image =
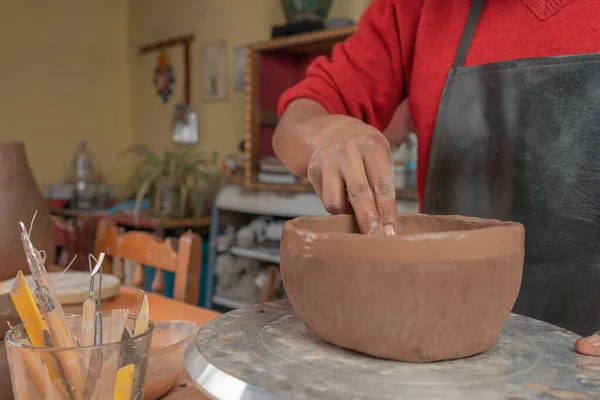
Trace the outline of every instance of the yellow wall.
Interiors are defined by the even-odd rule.
[[[130,19],[130,33],[131,45],[134,51],[142,45],[174,36],[193,33],[196,38],[191,49],[192,75],[192,101],[199,118],[199,147],[210,151],[217,150],[221,156],[237,152],[237,145],[243,139],[244,119],[244,94],[234,90],[233,67],[233,49],[237,46],[268,39],[273,25],[285,23],[279,0],[181,0],[174,2],[159,0],[131,0]],[[152,83],[152,73],[158,55],[134,55],[131,60],[132,94],[132,126],[134,143],[146,143],[156,149],[162,149],[170,146],[171,120],[175,103],[183,101],[182,52],[179,47],[168,52],[174,67],[177,79],[173,95],[167,104],[163,104]],[[228,100],[217,102],[202,102],[200,57],[202,45],[223,39],[228,43]],[[371,0],[335,0],[329,17],[347,17],[357,20]]]
[[[85,139],[98,155],[107,179],[123,181],[125,167],[116,165],[115,161],[119,151],[131,144],[129,58],[128,35],[129,13],[128,1],[122,0],[101,0],[89,1],[67,0],[37,1],[29,0],[8,0],[3,2],[0,30],[0,74],[2,81],[0,92],[0,141],[25,141],[32,168],[39,184],[63,180],[66,176],[71,156],[81,139]]]
[[[71,157],[80,140],[86,140],[98,156],[104,177],[110,182],[118,182],[122,195],[130,170],[126,161],[117,162],[120,152],[134,143],[146,143],[158,150],[171,146],[171,120],[175,104],[183,100],[182,59],[181,48],[169,51],[178,80],[169,103],[165,105],[155,92],[152,73],[156,62],[156,54],[141,56],[138,51],[140,45],[182,34],[194,33],[196,37],[191,49],[192,71],[192,100],[199,118],[200,148],[226,155],[237,151],[237,145],[243,137],[244,93],[234,91],[233,70],[233,47],[269,38],[272,25],[285,22],[279,0],[86,0],[7,0],[3,3],[0,30],[0,39],[2,87],[0,91],[0,141],[24,141],[35,176],[41,185],[66,179]],[[226,101],[206,103],[201,100],[200,52],[201,45],[223,39],[228,44],[228,97]],[[371,0],[335,0],[329,17],[349,17],[357,20]]]

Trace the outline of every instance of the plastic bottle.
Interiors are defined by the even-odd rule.
[[[95,169],[94,154],[89,150],[85,141],[81,141],[79,146],[75,152],[72,161],[72,180],[75,186],[73,204],[74,208],[83,209],[89,209],[93,207],[94,199],[94,185],[97,180],[97,174]]]
[[[417,137],[415,133],[409,133],[406,138],[407,150],[407,160],[405,168],[406,178],[405,182],[406,188],[414,189],[417,185],[417,153],[418,148]]]

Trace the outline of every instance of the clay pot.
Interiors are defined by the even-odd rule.
[[[37,249],[46,251],[46,264],[53,263],[55,259],[55,248],[53,224],[51,220],[48,208],[35,181],[26,156],[24,144],[20,143],[2,142],[0,146],[0,219],[1,223],[0,228],[0,280],[14,278],[19,269],[27,274],[29,271],[20,238],[18,222],[23,221],[28,228],[35,211],[38,211],[31,236],[34,245]]]
[[[360,235],[354,216],[302,217],[286,222],[281,245],[281,271],[286,291],[294,308],[306,325],[316,336],[335,345],[379,357],[410,362],[427,362],[466,357],[486,351],[498,336],[516,300],[520,287],[524,256],[524,227],[518,223],[453,216],[430,216],[419,214],[401,214],[400,219],[400,235],[392,237]]]

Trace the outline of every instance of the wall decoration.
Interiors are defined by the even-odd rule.
[[[167,53],[163,50],[161,50],[158,56],[157,66],[154,72],[154,83],[157,88],[157,92],[164,102],[168,102],[168,99],[172,93],[175,80],[173,68]]]
[[[246,59],[246,46],[239,46],[234,49],[234,69],[235,87],[235,91],[239,92],[244,91],[245,87],[245,81]]]
[[[190,105],[184,104],[177,104],[174,119],[174,133],[172,137],[173,142],[184,144],[196,144],[198,141],[198,123],[196,114],[193,110]]]
[[[203,79],[202,88],[204,101],[210,101],[225,100],[227,97],[227,75],[228,71],[227,64],[227,48],[225,40],[205,45],[202,54],[202,75]]]
[[[194,144],[198,142],[197,121],[196,114],[191,104],[190,51],[191,42],[194,40],[194,35],[189,35],[181,36],[150,44],[140,48],[141,55],[159,50],[159,64],[155,72],[155,83],[165,103],[172,92],[172,86],[174,79],[171,65],[164,49],[177,46],[183,46],[184,68],[184,102],[176,105],[173,121],[173,130],[172,141],[183,144]]]

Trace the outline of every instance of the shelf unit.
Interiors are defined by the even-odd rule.
[[[265,215],[282,218],[293,218],[299,216],[323,216],[328,215],[317,195],[313,192],[270,191],[259,189],[248,188],[237,184],[231,184],[226,186],[219,192],[214,201],[211,218],[212,222],[209,239],[208,262],[203,274],[206,276],[202,306],[211,309],[214,305],[230,309],[246,306],[246,304],[214,294],[215,282],[215,265],[218,252],[215,245],[216,239],[219,235],[222,224],[223,214],[228,213],[240,214],[247,217]],[[270,247],[259,246],[251,249],[233,246],[229,251],[239,257],[246,257],[274,264],[279,264],[279,253]],[[398,212],[418,212],[418,201],[398,199],[397,204]]]

